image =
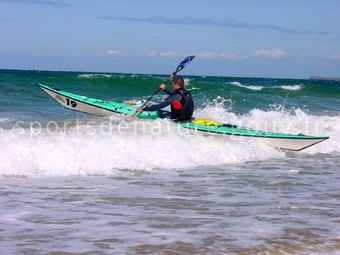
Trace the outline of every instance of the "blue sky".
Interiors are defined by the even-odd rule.
[[[256,0],[213,0],[209,1],[197,0],[174,0],[170,1],[154,0],[50,0],[0,0],[0,68],[59,70],[148,73],[170,73],[186,55],[196,54],[197,58],[183,73],[205,75],[268,77],[297,78],[307,78],[311,75],[340,76],[340,1],[334,0],[288,0],[282,1]]]

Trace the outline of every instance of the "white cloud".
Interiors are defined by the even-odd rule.
[[[275,50],[269,49],[259,49],[254,52],[254,55],[258,57],[276,58],[279,58],[287,56],[287,55],[283,50],[279,49],[273,49]]]
[[[167,51],[165,52],[161,52],[158,54],[162,57],[173,57],[179,55],[171,51]]]
[[[208,51],[192,53],[178,53],[171,51],[151,51],[147,53],[148,58],[149,57],[184,57],[190,55],[194,55],[197,57],[204,59],[223,58],[229,59],[232,60],[238,60],[244,59],[248,58],[244,56],[239,56],[233,53],[218,52]]]
[[[238,55],[234,53],[218,52],[208,51],[204,51],[206,52],[196,53],[196,56],[201,58],[204,59],[220,58],[224,58],[232,60],[240,60],[248,58],[245,56],[238,56]]]
[[[118,56],[122,54],[117,50],[109,49],[107,52],[108,55],[113,56]]]
[[[171,51],[151,51],[147,53],[147,56],[150,57],[174,57],[182,55]]]

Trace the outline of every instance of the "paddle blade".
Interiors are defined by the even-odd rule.
[[[178,66],[176,70],[173,74],[175,75],[176,74],[184,68],[185,68],[186,65],[192,61],[195,57],[196,56],[189,56],[185,58]]]

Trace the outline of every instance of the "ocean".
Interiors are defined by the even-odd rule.
[[[40,83],[90,97],[117,101],[146,99],[167,76],[163,75],[108,73],[0,70],[0,202],[0,254],[250,254],[340,254],[340,199],[340,82],[323,80],[250,78],[201,76],[184,76],[187,88],[192,92],[196,106],[194,116],[269,131],[330,136],[328,140],[299,152],[280,151],[258,141],[243,139],[228,139],[197,134],[193,135],[170,130],[162,132],[120,133],[111,128],[108,133],[99,128],[103,122],[110,122],[113,126],[119,123],[121,116],[102,118],[64,109],[34,84]],[[146,121],[150,129],[155,125],[163,125],[167,120]],[[159,102],[166,96],[159,93],[152,101]]]

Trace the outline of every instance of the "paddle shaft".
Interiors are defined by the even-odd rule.
[[[156,88],[158,89],[156,90],[155,91],[142,105],[141,108],[145,107],[150,100],[160,91],[160,88]],[[168,79],[163,82],[165,85],[170,79],[171,81],[171,78],[176,74],[174,73],[170,75]]]
[[[165,84],[170,80],[180,71],[190,62],[196,57],[194,56],[189,56],[186,58],[177,66],[176,71],[171,74],[167,80],[162,83],[166,83]],[[144,108],[147,104],[160,90],[160,88],[157,88],[157,90],[142,104],[141,108]],[[131,115],[131,117],[135,117],[137,113],[136,111],[135,113]]]

